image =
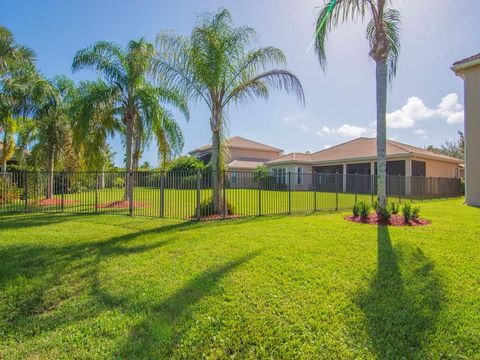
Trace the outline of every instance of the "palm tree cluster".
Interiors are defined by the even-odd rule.
[[[280,49],[273,47],[254,48],[252,44],[256,33],[250,26],[235,27],[229,10],[221,9],[217,12],[200,15],[189,37],[169,32],[159,33],[155,46],[144,39],[130,41],[125,48],[109,41],[100,41],[80,51],[75,55],[72,66],[74,73],[83,69],[94,70],[99,76],[98,80],[75,83],[63,75],[47,80],[35,69],[35,52],[17,43],[8,29],[0,26],[0,132],[3,136],[3,148],[0,154],[1,169],[6,170],[6,163],[16,153],[23,166],[43,167],[50,174],[48,195],[52,196],[53,172],[59,168],[63,170],[90,169],[105,171],[111,163],[112,152],[107,140],[116,133],[121,134],[125,147],[125,165],[127,172],[138,169],[142,153],[147,145],[155,138],[162,165],[182,151],[183,135],[172,109],[189,119],[189,103],[199,102],[207,106],[210,113],[209,123],[212,136],[212,154],[211,161],[214,211],[220,214],[226,209],[221,190],[227,150],[224,145],[231,107],[258,98],[268,99],[272,90],[282,90],[297,97],[304,104],[304,93],[299,79],[285,68],[286,58]],[[377,106],[378,202],[380,207],[386,207],[386,116],[387,82],[394,77],[400,49],[400,17],[398,11],[391,8],[391,0],[325,0],[319,14],[314,38],[317,55],[322,68],[326,69],[326,40],[330,31],[340,23],[370,17],[365,33],[370,45],[370,55],[376,63]],[[126,196],[131,192],[132,182],[127,179]]]

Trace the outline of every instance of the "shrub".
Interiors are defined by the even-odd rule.
[[[388,206],[384,208],[377,208],[376,212],[378,217],[383,220],[389,220],[392,214],[391,210],[389,206]]]
[[[419,218],[420,214],[420,207],[417,206],[412,208],[411,218],[415,220],[417,220]]]
[[[116,188],[123,188],[125,185],[125,181],[123,177],[116,177],[113,182],[113,186]]]
[[[352,208],[352,211],[353,217],[358,217],[359,215],[359,207],[357,203],[355,203]]]
[[[359,202],[358,203],[358,208],[360,217],[364,219],[368,217],[371,211],[371,208],[369,204],[368,205],[365,201],[361,201]]]
[[[390,212],[390,213],[395,215],[399,213],[400,211],[400,204],[393,202],[392,202],[388,204],[388,208]]]
[[[203,171],[205,168],[205,164],[198,159],[192,156],[183,156],[171,161],[167,166],[166,170],[169,172],[175,172],[194,173],[198,170]]]
[[[19,188],[15,185],[11,183],[7,180],[0,178],[0,204],[6,204],[11,203],[20,199],[21,199],[23,192],[23,190]]]
[[[209,216],[214,214],[213,209],[213,198],[209,198],[202,201],[201,200],[200,207],[200,216],[203,217]],[[228,215],[232,215],[235,213],[233,205],[227,202],[227,213]],[[196,209],[196,207],[194,212],[193,217],[197,217]]]
[[[403,205],[402,212],[405,222],[408,222],[411,218],[412,220],[412,213],[413,209],[412,208],[412,204],[410,203],[406,203]]]

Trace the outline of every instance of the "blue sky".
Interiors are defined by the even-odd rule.
[[[19,42],[36,49],[39,69],[47,76],[66,74],[77,80],[96,77],[93,72],[85,70],[72,75],[70,68],[73,57],[76,51],[98,40],[109,40],[125,45],[129,40],[144,37],[152,42],[162,29],[175,30],[183,35],[190,32],[197,14],[225,7],[231,11],[237,25],[249,25],[256,28],[259,36],[255,46],[272,45],[283,49],[289,62],[288,69],[298,75],[303,84],[306,96],[306,107],[300,107],[295,99],[280,93],[275,93],[268,102],[260,100],[238,108],[231,108],[229,131],[231,136],[238,135],[279,147],[287,151],[314,151],[346,141],[355,136],[374,136],[375,104],[375,66],[368,56],[368,45],[365,39],[364,23],[339,27],[330,36],[327,50],[329,65],[326,74],[321,70],[314,52],[305,53],[312,39],[317,8],[324,0],[177,0],[173,1],[147,0],[129,1],[125,0],[15,1],[3,0],[0,4],[0,23],[11,29]],[[446,139],[456,139],[456,132],[462,129],[463,89],[461,80],[452,73],[450,66],[455,61],[479,52],[480,34],[477,23],[480,16],[480,3],[476,0],[393,0],[394,6],[402,12],[402,49],[397,76],[389,92],[388,111],[388,137],[414,145],[442,144]],[[185,135],[185,152],[210,141],[208,114],[203,104],[192,106],[192,116],[188,123],[178,116]],[[123,147],[118,136],[112,140],[118,165],[123,161]],[[153,145],[143,156],[144,160],[157,165],[156,149]]]

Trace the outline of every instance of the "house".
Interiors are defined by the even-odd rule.
[[[466,161],[465,186],[465,200],[468,205],[476,206],[480,206],[480,163],[479,159],[480,153],[480,101],[480,53],[468,58],[458,61],[453,64],[452,70],[460,77],[464,80],[465,118],[464,132],[465,138],[465,157]]]
[[[257,167],[266,163],[271,160],[279,158],[283,154],[283,150],[274,147],[250,140],[237,136],[236,136],[226,140],[225,144],[228,150],[227,167],[229,171],[252,171]],[[210,161],[212,150],[212,145],[205,145],[189,152],[189,154],[201,160],[206,164]]]
[[[377,174],[376,163],[376,138],[361,137],[314,153],[291,153],[265,163],[279,181],[287,182],[287,175],[294,178],[289,181],[295,188],[307,188],[312,186],[312,177],[301,175],[310,173],[321,174],[338,174],[343,176],[331,178],[338,184],[331,184],[332,189],[339,187],[344,192],[356,192],[371,193],[375,189],[374,179],[370,175]],[[460,178],[463,172],[463,160],[454,158],[416,147],[391,140],[387,140],[387,175],[391,175],[386,187],[391,189],[396,188],[395,192],[399,194],[423,193],[425,186],[423,178]]]

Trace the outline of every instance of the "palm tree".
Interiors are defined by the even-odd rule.
[[[71,123],[69,115],[70,111],[70,107],[75,96],[76,89],[73,81],[64,76],[56,76],[44,89],[45,93],[44,100],[39,104],[35,117],[37,121],[37,148],[42,159],[46,160],[47,180],[47,186],[46,197],[49,199],[53,198],[54,192],[54,179],[55,163],[61,155],[65,155],[66,151],[69,150],[68,146],[72,141]]]
[[[113,96],[115,105],[120,115],[126,134],[126,171],[132,171],[134,138],[141,132],[151,132],[156,135],[162,157],[168,157],[173,153],[179,152],[184,144],[180,129],[171,112],[166,109],[165,105],[170,105],[181,111],[188,120],[189,115],[188,106],[186,100],[178,90],[167,86],[161,81],[153,83],[149,78],[155,51],[152,44],[147,43],[143,38],[138,41],[130,41],[125,49],[111,42],[100,41],[85,49],[79,51],[75,56],[72,67],[74,71],[87,67],[95,69],[102,76],[109,88],[108,97]],[[127,180],[126,199],[132,190],[133,183]]]
[[[227,127],[229,105],[242,103],[257,97],[268,99],[271,89],[282,89],[297,96],[303,105],[304,99],[303,89],[297,77],[287,70],[272,68],[276,65],[281,66],[286,65],[286,58],[282,51],[273,47],[254,49],[250,47],[255,31],[249,27],[234,27],[231,15],[227,9],[221,9],[218,13],[201,16],[189,37],[164,33],[157,36],[157,55],[155,70],[159,77],[184,90],[192,101],[203,101],[210,110],[210,127],[212,134],[212,169],[213,205],[215,213],[222,213],[224,208],[220,190],[223,182],[224,156],[224,143]]]
[[[78,87],[76,96],[71,107],[71,114],[74,137],[78,153],[82,153],[87,169],[92,170],[100,170],[99,188],[104,188],[106,167],[110,159],[110,148],[107,141],[109,137],[113,137],[116,131],[120,131],[122,127],[121,123],[116,115],[116,90],[101,80],[95,81],[85,81],[80,83]]]
[[[370,55],[376,63],[376,91],[377,113],[377,191],[379,211],[387,206],[386,187],[386,117],[387,95],[387,82],[392,80],[396,73],[396,69],[400,51],[400,13],[396,10],[390,7],[392,0],[327,0],[319,13],[316,26],[315,45],[320,64],[325,69],[327,64],[326,57],[326,40],[330,31],[340,23],[357,20],[359,18],[363,20],[367,15],[371,18],[367,25],[366,34],[370,47]]]
[[[16,64],[24,62],[29,63],[34,63],[36,55],[34,51],[29,48],[22,45],[16,43],[12,33],[4,26],[0,25],[0,75],[4,74],[12,64]]]

